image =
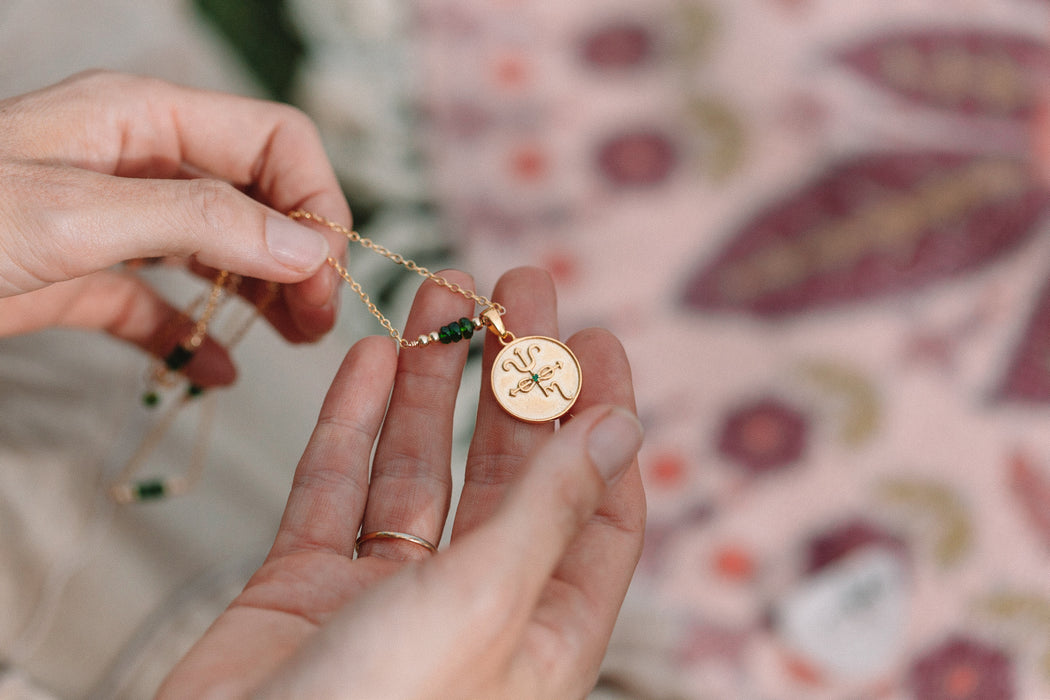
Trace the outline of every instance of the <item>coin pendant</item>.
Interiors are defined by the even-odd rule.
[[[491,373],[491,383],[496,399],[507,412],[520,420],[533,423],[541,423],[555,420],[569,411],[575,402],[582,386],[582,374],[578,360],[567,346],[556,340],[541,336],[529,336],[515,339],[504,347],[496,357]]]

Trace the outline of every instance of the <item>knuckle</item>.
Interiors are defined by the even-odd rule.
[[[322,141],[320,130],[315,121],[306,112],[295,106],[282,103],[270,103],[274,111],[274,133],[281,132],[281,138],[295,144],[300,148],[319,149],[323,152]]]
[[[103,68],[90,68],[74,74],[57,85],[56,92],[63,99],[82,110],[97,111],[99,104],[106,104],[120,109],[153,104],[169,84],[159,78],[125,73]]]
[[[238,199],[238,194],[232,185],[220,181],[202,178],[188,181],[187,186],[190,190],[190,199],[195,205],[207,230],[205,235],[214,236],[220,236],[226,234],[236,226],[240,209]]]
[[[274,132],[283,132],[297,139],[315,139],[320,142],[320,133],[318,127],[310,116],[300,108],[285,103],[273,102],[262,102],[261,105],[266,115],[267,121],[271,122]]]
[[[526,458],[521,455],[510,455],[499,452],[478,452],[470,453],[464,480],[473,487],[494,488],[505,487],[520,478]]]
[[[100,93],[107,95],[119,91],[126,91],[133,83],[146,80],[140,77],[122,73],[103,68],[90,68],[74,74],[67,79],[64,83],[75,90],[79,94],[96,98]]]
[[[75,73],[68,78],[67,83],[75,84],[109,82],[116,78],[118,74],[111,70],[103,68],[90,68]]]
[[[441,457],[413,450],[399,450],[384,455],[383,473],[382,478],[409,483],[415,487],[438,494],[447,493],[452,487],[452,478],[448,472],[439,468],[441,464]]]
[[[557,517],[564,519],[562,526],[568,529],[576,529],[592,515],[605,488],[605,482],[594,467],[573,474],[570,469],[558,475],[554,484],[556,501],[563,507],[557,510]]]
[[[362,484],[342,469],[335,467],[318,466],[314,468],[297,474],[293,477],[292,490],[316,494],[346,493],[348,491],[359,497],[367,497],[367,490],[362,488]]]
[[[289,127],[296,130],[305,131],[315,134],[319,133],[316,125],[312,118],[303,110],[295,106],[283,103],[274,103],[275,107],[278,111],[279,119]]]

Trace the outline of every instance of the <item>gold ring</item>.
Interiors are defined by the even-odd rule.
[[[433,553],[438,553],[438,548],[434,544],[420,537],[406,533],[391,531],[374,531],[362,535],[356,540],[355,547],[355,554],[362,544],[371,540],[380,539],[394,539],[406,541],[424,548]]]

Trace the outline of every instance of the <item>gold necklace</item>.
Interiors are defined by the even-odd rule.
[[[237,292],[242,278],[225,270],[220,270],[207,295],[198,298],[181,314],[181,318],[190,318],[203,305],[203,310],[195,322],[192,333],[177,344],[162,360],[154,362],[147,380],[147,387],[142,397],[143,404],[148,407],[153,407],[160,402],[160,388],[171,388],[177,384],[182,370],[188,365],[202,345],[212,320],[226,299]],[[199,393],[201,388],[191,384],[188,393]]]
[[[555,339],[543,336],[529,336],[518,338],[504,327],[502,316],[506,311],[504,306],[448,280],[368,239],[338,223],[312,212],[297,209],[287,215],[294,220],[313,221],[435,283],[472,301],[484,309],[474,318],[462,318],[414,340],[406,339],[380,311],[361,286],[338,260],[329,257],[327,261],[358,295],[365,306],[402,348],[424,348],[439,344],[447,344],[471,339],[475,331],[487,328],[497,336],[503,346],[492,365],[491,386],[497,402],[511,415],[520,420],[532,423],[543,423],[555,420],[569,412],[578,397],[582,384],[582,372],[578,360],[567,346]]]
[[[474,302],[482,311],[471,319],[465,317],[413,340],[405,339],[370,298],[344,265],[330,256],[327,261],[358,295],[363,303],[401,348],[423,348],[471,339],[475,332],[488,327],[503,345],[491,368],[491,387],[498,404],[512,416],[528,423],[544,423],[558,419],[572,409],[583,383],[579,361],[565,344],[545,336],[516,337],[503,325],[504,306],[444,278],[345,227],[318,214],[299,209],[287,214],[294,220],[313,221],[439,285]],[[204,465],[204,453],[213,420],[214,406],[210,393],[205,399],[189,469],[184,474],[135,480],[137,474],[173,424],[179,412],[205,395],[204,388],[190,382],[150,429],[109,489],[112,498],[121,503],[161,499],[187,492],[200,480]],[[153,364],[141,402],[150,409],[160,404],[162,389],[172,389],[185,379],[184,371],[205,340],[209,326],[224,302],[236,293],[242,278],[220,269],[209,292],[199,298],[181,315],[186,320],[203,307],[190,333],[162,359]],[[265,298],[258,304],[252,317],[238,329],[226,346],[229,350],[243,337],[253,319],[264,312],[277,295],[277,284],[269,283]]]
[[[215,396],[196,383],[186,383],[183,371],[199,350],[208,334],[208,329],[224,303],[237,293],[242,277],[221,269],[207,293],[198,298],[182,313],[175,323],[191,318],[201,308],[191,332],[162,359],[155,361],[147,377],[147,387],[140,399],[146,408],[153,409],[161,403],[161,392],[180,388],[180,393],[153,424],[108,489],[111,498],[120,504],[161,499],[186,493],[194,487],[203,474],[206,452],[214,420]],[[183,474],[136,478],[184,408],[197,403],[201,404],[196,436],[189,466]],[[265,294],[246,319],[240,322],[224,345],[229,352],[239,343],[254,322],[276,298],[279,286],[275,283],[267,283]]]

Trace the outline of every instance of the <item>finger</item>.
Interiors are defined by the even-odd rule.
[[[312,209],[349,226],[349,211],[315,126],[303,112],[288,105],[177,85],[153,78],[91,70],[46,89],[4,102],[8,142],[20,144],[19,157],[31,162],[61,164],[131,179],[186,178],[187,174],[220,179],[246,191],[283,213],[299,207]],[[333,249],[342,241],[338,233],[328,232]]]
[[[389,339],[373,336],[362,339],[350,349],[335,378],[323,404],[317,424],[297,468],[286,508],[270,557],[275,558],[300,551],[328,551],[352,557],[357,530],[363,515],[368,492],[368,471],[372,448],[384,416],[397,362],[396,348]]]
[[[6,243],[14,249],[0,271],[8,293],[22,292],[103,269],[125,260],[166,256],[195,257],[203,264],[248,276],[288,283],[304,280],[321,267],[329,252],[328,242],[320,233],[297,223],[242,194],[229,184],[216,180],[154,180],[122,178],[58,166],[33,165],[4,168],[1,181],[9,186],[0,202]],[[16,254],[26,261],[20,268]]]
[[[537,442],[553,432],[552,424],[539,425],[522,422],[512,417],[501,408],[492,393],[489,369],[502,346],[495,334],[486,333],[482,378],[475,432],[468,455],[463,486],[454,524],[453,537],[466,533],[489,516],[502,498],[508,483],[516,478],[525,459]],[[556,294],[552,280],[546,272],[536,268],[519,268],[503,274],[494,291],[493,298],[508,309],[503,318],[506,328],[517,336],[540,335],[558,338]]]
[[[237,291],[238,295],[260,310],[262,315],[273,328],[289,343],[304,343],[316,341],[320,336],[315,330],[304,329],[299,317],[292,310],[296,297],[290,293],[292,285],[284,285],[255,278],[243,277]],[[218,273],[216,269],[193,261],[189,267],[195,274],[205,279],[214,279]],[[298,313],[326,311],[333,314],[337,312],[339,298],[336,294],[332,307],[328,309],[307,308]]]
[[[435,543],[439,542],[448,511],[451,492],[451,457],[454,409],[468,350],[468,342],[405,349],[400,354],[396,379],[385,424],[376,451],[363,532],[382,530],[405,532]],[[419,289],[406,324],[405,335],[412,339],[473,315],[473,302],[435,284],[425,283]],[[398,540],[374,540],[363,544],[360,554],[400,559],[425,557],[429,554],[420,547]],[[446,270],[441,276],[468,289],[473,288],[473,281],[467,274]]]
[[[31,332],[53,326],[60,326],[102,330],[117,338],[133,344],[160,359],[166,358],[176,345],[190,336],[194,324],[165,301],[148,285],[137,276],[107,271],[57,284],[26,294],[0,299],[0,337]],[[229,385],[236,379],[236,371],[227,351],[211,338],[206,338],[183,371],[190,382],[205,387]]]
[[[53,283],[82,276],[128,259],[172,256],[193,257],[211,269],[225,269],[244,276],[291,284],[281,297],[285,303],[273,308],[286,311],[284,328],[279,328],[289,340],[312,340],[333,324],[336,308],[334,297],[315,307],[305,300],[295,284],[321,272],[330,249],[323,235],[263,206],[224,183],[213,180],[134,180],[48,167],[52,171],[39,186],[14,185],[6,194],[24,199],[15,221],[5,215],[11,211],[0,192],[0,228],[12,253],[0,260],[0,297],[34,290]],[[67,220],[53,214],[54,206],[76,213]],[[9,182],[5,175],[0,175],[0,184]]]
[[[559,687],[568,675],[587,684],[589,667],[578,667],[580,661],[590,661],[605,643],[597,634],[567,628],[567,623],[556,625],[538,636],[528,636],[527,627],[536,623],[537,604],[545,607],[551,596],[559,596],[563,583],[551,586],[551,575],[610,489],[616,489],[635,459],[643,435],[635,414],[619,406],[603,405],[589,407],[547,440],[528,459],[521,478],[510,489],[494,514],[485,522],[450,546],[442,566],[445,571],[460,570],[459,595],[478,602],[463,607],[485,620],[474,623],[475,630],[491,630],[491,640],[478,631],[483,646],[506,646],[506,640],[518,640],[508,658],[513,660],[511,686],[539,682],[547,689]],[[591,577],[606,576],[602,551],[589,560]],[[586,689],[574,688],[575,692],[545,691],[529,695],[537,697],[582,697]],[[571,623],[589,628],[594,622],[574,613]],[[588,612],[595,612],[595,605],[587,604]],[[538,622],[549,623],[546,613]],[[578,641],[590,646],[572,647]],[[603,630],[606,624],[604,618],[598,622]],[[571,602],[581,602],[577,594]]]
[[[292,313],[308,335],[335,319],[327,310],[337,289],[333,271],[320,267],[329,250],[337,255],[346,242],[334,231],[319,232],[286,223],[281,214],[298,207],[309,208],[349,225],[349,212],[314,126],[306,116],[290,106],[176,86],[159,80],[106,73],[83,75],[53,88],[5,103],[5,120],[12,142],[26,145],[20,156],[28,163],[47,163],[121,177],[127,187],[116,187],[112,179],[101,181],[106,196],[97,202],[113,216],[100,218],[77,212],[64,223],[84,237],[103,242],[100,249],[87,246],[85,259],[76,263],[98,270],[118,260],[166,253],[184,255],[196,252],[206,264],[269,280],[298,284],[290,294]],[[152,204],[135,200],[142,178],[175,178],[186,172],[187,167],[234,186],[225,188],[208,180],[191,180],[173,189]],[[251,206],[248,195],[232,196],[235,186],[274,207]],[[36,172],[30,184],[48,181]],[[118,235],[127,228],[135,235]],[[146,216],[136,223],[131,216]]]
[[[543,628],[556,631],[556,637],[562,640],[565,656],[572,654],[575,669],[560,679],[550,678],[556,687],[567,687],[580,679],[596,678],[611,633],[641,552],[644,536],[646,502],[637,459],[633,459],[626,471],[605,494],[596,510],[576,536],[551,577],[558,583],[547,590],[532,620]],[[602,329],[588,329],[573,336],[568,343],[585,369],[589,379],[573,410],[584,412],[601,405],[615,405],[634,414],[636,410],[630,365],[619,340]],[[583,694],[566,690],[565,697]]]
[[[258,697],[327,697],[339,695],[346,686],[347,672],[352,675],[355,690],[365,697],[574,697],[570,694],[545,692],[551,680],[543,676],[506,678],[508,670],[517,671],[513,663],[534,607],[554,567],[581,524],[589,517],[610,482],[614,484],[635,453],[641,436],[635,419],[620,408],[595,406],[552,437],[529,460],[526,472],[493,518],[452,544],[446,551],[363,592],[324,627],[261,688]],[[572,665],[572,656],[554,660],[556,665]]]

